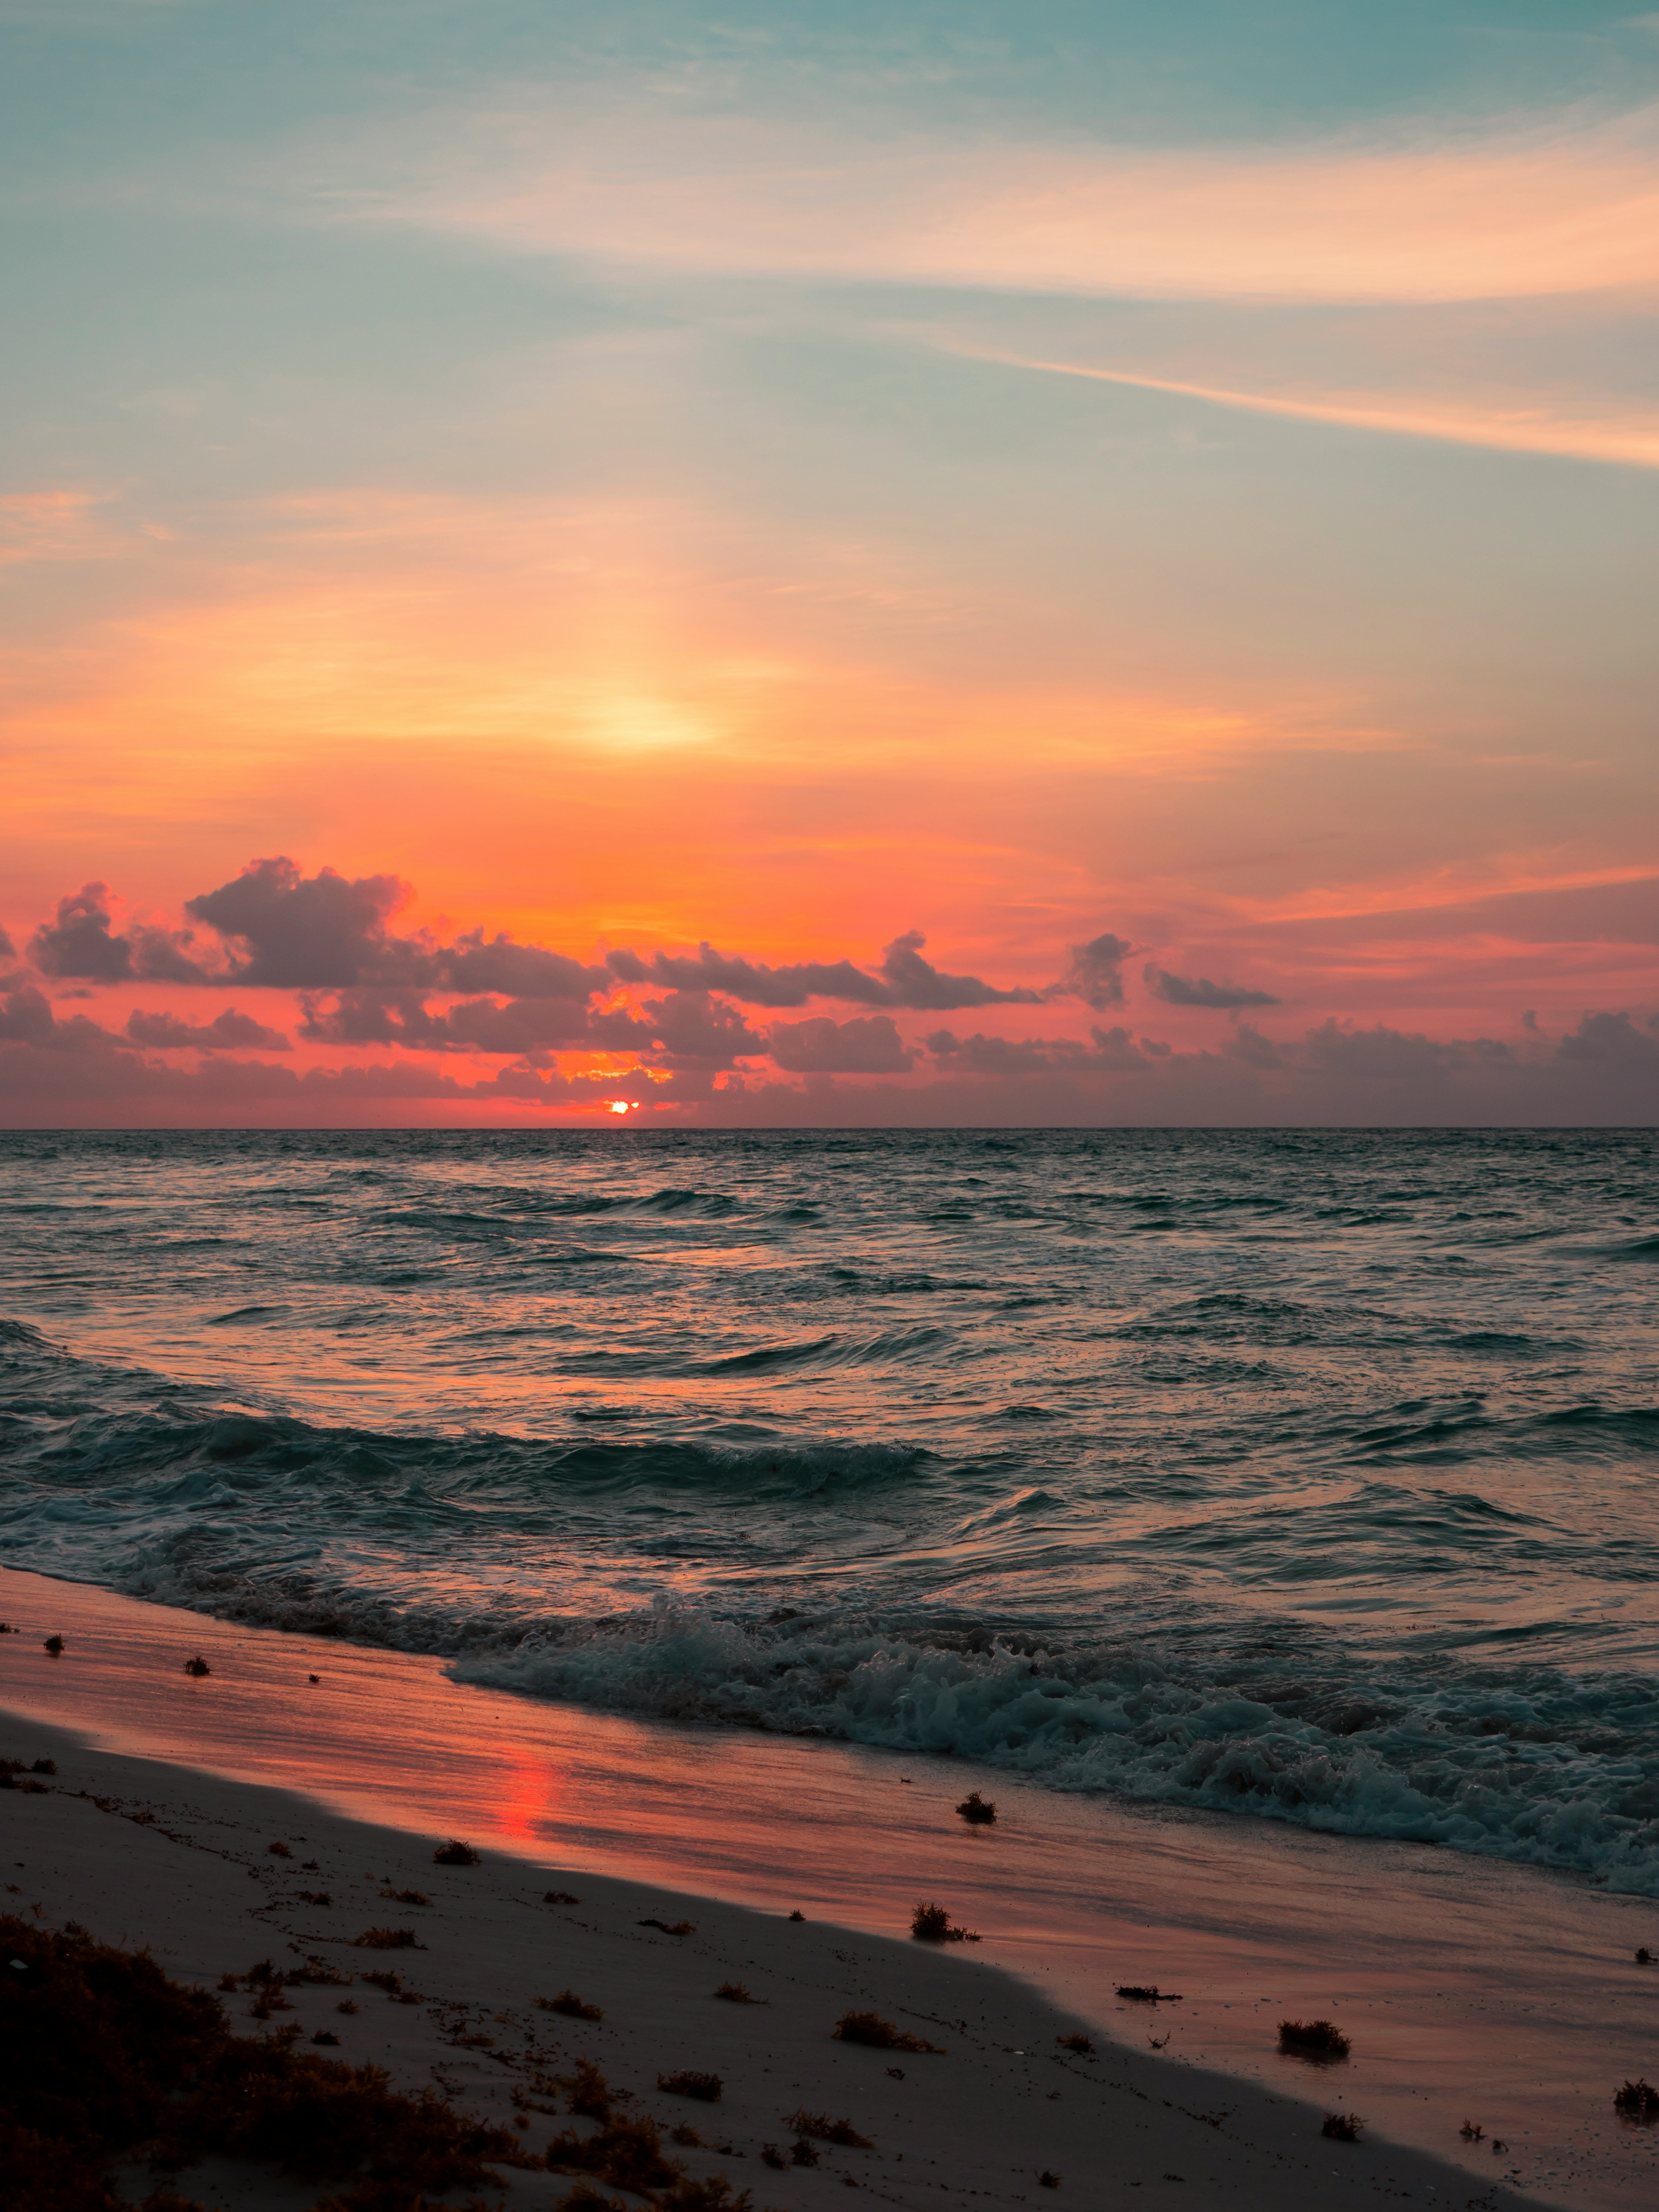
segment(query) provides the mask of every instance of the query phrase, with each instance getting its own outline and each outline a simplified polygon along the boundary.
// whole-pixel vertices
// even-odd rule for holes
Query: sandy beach
[[[108,1942],[149,1948],[167,1972],[211,1989],[264,1957],[292,1970],[313,1960],[364,1973],[390,1966],[404,1987],[301,1984],[283,2018],[355,2063],[372,2059],[409,2091],[435,2083],[482,2116],[513,2125],[531,2154],[572,2123],[551,2084],[591,2060],[697,2179],[724,2176],[760,2206],[811,2207],[847,2185],[914,2204],[1359,2203],[1376,2196],[1479,2206],[1640,2201],[1652,2134],[1585,2109],[1583,2142],[1599,2130],[1625,2160],[1586,2157],[1533,2189],[1494,2112],[1459,2158],[1430,2156],[1391,2123],[1388,2069],[1366,2062],[1385,2004],[1339,2008],[1358,2047],[1352,2064],[1320,2071],[1273,2049],[1278,2006],[1215,1996],[1214,1961],[1142,1918],[1140,1947],[1065,1932],[1054,1799],[1047,1850],[1012,1841],[1028,1819],[1024,1796],[1004,1795],[997,1831],[977,1839],[930,1804],[906,1846],[878,1787],[908,1808],[939,1796],[939,1774],[868,1759],[851,1766],[832,1748],[642,1730],[448,1683],[437,1667],[403,1656],[239,1629],[73,1586],[6,1572],[3,1616],[22,1632],[0,1642],[5,1755],[58,1770],[37,1790],[3,1792],[8,1906],[46,1926],[74,1921]],[[185,2179],[205,2204],[295,2207],[314,2201],[270,2175],[210,2168]],[[909,1892],[937,1896],[986,1940],[943,1951],[907,1940]],[[872,2011],[942,2056],[853,2048],[833,2033],[848,2011]],[[1307,1917],[1284,1893],[1280,1991],[1308,1992]],[[504,2171],[502,2203],[553,2206],[575,2182],[543,2171]],[[1167,1839],[1140,1871],[1202,1880],[1202,1832]],[[1162,1958],[1178,2003],[1121,2002],[1119,1983]],[[1212,1916],[1234,1918],[1246,1978],[1261,1981],[1242,1882]],[[656,2084],[684,2070],[719,2075],[719,2102],[676,2097]],[[417,1946],[380,1960],[354,1940],[377,1926],[406,1928]],[[869,2148],[802,2137],[795,2115],[845,2124]],[[1328,2111],[1358,2111],[1368,2124],[1357,2144],[1322,2134]],[[1432,1980],[1452,1980],[1467,1940],[1452,1915]],[[480,1863],[451,1868],[433,1853],[454,1832],[472,1842]],[[567,1990],[604,2016],[592,2021],[543,2010]],[[1255,2078],[1224,2023],[1249,2013]],[[1641,1901],[1592,1898],[1621,1934]],[[1419,2007],[1431,2062],[1454,2039]],[[66,1647],[57,1658],[36,1632],[50,1612]],[[926,1875],[915,1848],[929,1819],[939,1830]],[[224,1998],[239,2029],[258,1992]],[[1024,1934],[1010,1936],[1010,1897],[1026,1898]],[[966,1877],[979,1842],[1003,1856]],[[721,2001],[722,1984],[742,1984],[757,2002]],[[1087,2036],[1092,2054],[1067,2050],[1062,2036]]]

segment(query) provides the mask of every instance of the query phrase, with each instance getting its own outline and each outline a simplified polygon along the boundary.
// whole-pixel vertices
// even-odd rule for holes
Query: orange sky
[[[183,128],[172,101],[182,11],[29,27],[13,224],[24,298],[0,520],[7,738],[0,1117],[33,1119],[590,1118],[606,1101],[547,1086],[602,1067],[662,1113],[696,1118],[1629,1118],[1644,1094],[1659,989],[1651,607],[1659,422],[1651,331],[1659,33],[1595,9],[1505,11],[1478,54],[1415,7],[1387,28],[1339,9],[1352,71],[1291,42],[1268,89],[1214,20],[1206,70],[1126,108],[1120,80],[1156,78],[1159,32],[1129,5],[1096,11],[1085,48],[1029,52],[1012,75],[918,11],[898,49],[858,17],[777,16],[743,60],[708,27],[667,59],[655,17],[624,15],[604,59],[482,7],[465,55],[441,7],[400,89],[327,42],[271,54],[257,10],[226,8]],[[921,931],[928,962],[993,994],[958,1006],[814,996],[777,1019],[886,1022],[792,1071],[729,991],[703,1012],[747,1024],[752,1051],[483,1049],[341,1040],[291,987],[252,981],[248,945],[208,936],[203,979],[181,981],[34,933],[91,882],[118,939],[271,857],[414,886],[391,932],[499,933],[588,963],[619,946],[879,967],[884,945]],[[234,1006],[289,1048],[135,1039],[135,1012],[197,1030]],[[1079,944],[1125,945],[1103,1002],[1055,989]],[[1383,1088],[1325,1037],[1400,1037]],[[588,1009],[650,1020],[653,988],[612,977]],[[461,1000],[428,977],[422,1021]],[[368,1088],[293,1092],[331,1069]]]

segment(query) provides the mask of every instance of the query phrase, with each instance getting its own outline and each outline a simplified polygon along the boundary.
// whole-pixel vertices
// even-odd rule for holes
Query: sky
[[[9,337],[0,364],[0,1127],[1652,1123],[1659,1115],[1659,16],[1583,0],[0,0],[0,241]]]

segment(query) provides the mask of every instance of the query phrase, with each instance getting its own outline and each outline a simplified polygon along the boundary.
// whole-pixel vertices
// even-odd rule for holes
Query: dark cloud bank
[[[1108,930],[1072,950],[1059,978],[1043,988],[1006,988],[933,966],[915,930],[894,938],[876,965],[844,958],[772,966],[702,945],[695,954],[617,949],[593,962],[477,929],[448,940],[394,927],[411,890],[394,876],[304,875],[289,860],[275,858],[185,903],[183,926],[116,925],[106,886],[95,882],[64,898],[21,951],[0,930],[0,961],[27,963],[0,978],[0,1122],[7,1126],[378,1123],[477,1116],[492,1125],[623,1098],[704,1123],[918,1125],[1652,1124],[1659,1101],[1659,1035],[1626,1011],[1589,1012],[1561,1037],[1524,1026],[1512,1038],[1449,1040],[1329,1021],[1291,1037],[1267,1036],[1243,1016],[1281,1001],[1261,988],[1144,965],[1140,982],[1150,1000],[1218,1016],[1208,1045],[1181,1050],[1120,1022],[1078,1039],[937,1026],[908,1037],[893,1018],[1075,1001],[1100,1014],[1127,1006],[1132,943]],[[300,1069],[289,1031],[235,1004],[197,1019],[138,1006],[112,1027],[65,1004],[141,984],[293,996],[301,1043],[374,1057]],[[625,1054],[639,1063],[624,1074],[565,1074],[556,1056],[574,1052]],[[496,1073],[449,1073],[445,1056],[499,1057]],[[801,1013],[816,1000],[854,1012]]]

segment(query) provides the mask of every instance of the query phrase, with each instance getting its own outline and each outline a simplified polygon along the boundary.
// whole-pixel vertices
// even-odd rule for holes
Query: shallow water
[[[1264,1814],[1319,1829],[1448,1843],[1659,1893],[1659,1358],[1652,1331],[1659,1208],[1650,1133],[597,1133],[560,1134],[11,1135],[0,1139],[1,1558],[212,1612],[444,1654],[465,1679],[547,1698],[972,1757],[1049,1787]]]

